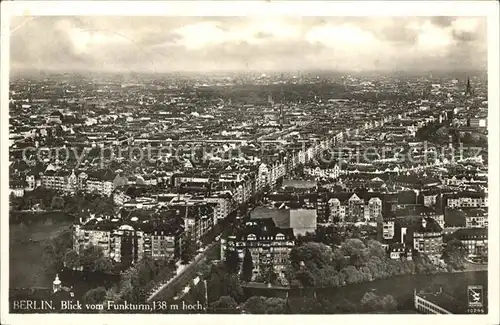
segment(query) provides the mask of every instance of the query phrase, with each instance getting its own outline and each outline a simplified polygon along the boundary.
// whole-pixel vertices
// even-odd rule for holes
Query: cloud
[[[13,67],[22,68],[82,69],[149,70],[160,71],[183,70],[239,70],[243,69],[260,70],[301,70],[330,68],[343,70],[402,69],[456,69],[464,66],[482,68],[486,67],[486,19],[474,17],[251,17],[38,17],[26,22],[21,18],[13,20],[12,29],[18,28],[11,35],[11,61]]]
[[[430,18],[431,23],[439,27],[447,27],[451,25],[454,20],[454,18],[453,17],[443,16],[436,16]]]

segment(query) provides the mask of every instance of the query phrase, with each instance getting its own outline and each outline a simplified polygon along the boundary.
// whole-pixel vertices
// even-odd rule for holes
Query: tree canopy
[[[386,295],[381,297],[376,294],[372,292],[366,292],[360,302],[362,310],[366,312],[374,312],[379,311],[388,312],[395,311],[398,305],[396,300],[390,295]]]
[[[468,253],[467,250],[460,240],[456,239],[453,239],[448,242],[445,245],[442,256],[444,260],[447,264],[452,270],[461,270],[465,268],[465,259]]]
[[[248,299],[244,304],[243,303],[241,309],[244,313],[253,314],[283,314],[285,310],[285,305],[286,301],[281,298],[276,298],[274,297],[268,298],[260,296],[253,296]]]
[[[99,287],[90,290],[85,293],[83,297],[83,302],[86,304],[99,304],[103,302],[105,300],[106,296],[106,289],[103,287]]]
[[[251,253],[248,247],[245,251],[245,253],[242,264],[242,274],[241,279],[246,282],[248,282],[252,280],[253,272],[253,262]]]
[[[220,314],[236,314],[240,312],[237,309],[238,306],[236,302],[232,297],[228,296],[221,296],[218,300],[212,303],[209,308],[209,311],[213,313]]]
[[[393,276],[420,273],[434,273],[442,270],[423,254],[416,254],[412,260],[399,259],[395,260],[391,259],[380,244],[373,240],[368,240],[366,244],[361,239],[348,239],[338,248],[331,249],[328,245],[311,242],[293,248],[290,254],[291,263],[284,272],[291,286],[318,287],[336,287],[348,284],[364,282],[379,279],[385,279]]]
[[[240,302],[244,295],[243,292],[238,275],[230,272],[227,268],[225,264],[220,264],[216,265],[212,265],[210,272],[207,278],[208,296],[209,302],[213,302],[217,300],[223,296],[230,296],[236,301]]]

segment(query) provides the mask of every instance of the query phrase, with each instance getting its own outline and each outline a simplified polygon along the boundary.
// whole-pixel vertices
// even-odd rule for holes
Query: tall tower
[[[283,86],[281,86],[281,97],[280,114],[279,118],[280,128],[282,131],[283,127],[283,126],[285,122],[284,116],[283,105],[284,107],[285,98],[284,93]]]
[[[474,91],[471,85],[470,79],[468,76],[467,79],[465,94],[466,97],[469,97],[474,95]]]
[[[281,104],[280,107],[279,119],[280,129],[281,131],[283,128],[283,123],[284,125],[283,116],[283,104]]]

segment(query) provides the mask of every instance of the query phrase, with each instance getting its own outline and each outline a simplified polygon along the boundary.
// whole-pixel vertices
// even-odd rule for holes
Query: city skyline
[[[464,69],[486,70],[487,54],[486,19],[475,17],[452,17],[444,16],[422,17],[212,17],[119,17],[49,16],[36,18],[16,17],[11,22],[10,54],[12,71],[41,69],[45,70],[70,71],[155,72],[160,73],[182,71],[188,72],[235,71],[306,71],[313,70],[362,71],[440,71]]]

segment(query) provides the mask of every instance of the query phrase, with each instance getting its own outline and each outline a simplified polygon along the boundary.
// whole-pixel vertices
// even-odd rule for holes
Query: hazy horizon
[[[147,73],[212,72],[216,73],[253,72],[337,71],[342,72],[379,71],[390,72],[449,71],[461,70],[472,71],[487,71],[487,57],[486,17],[275,17],[271,18],[251,17],[121,17],[46,16],[33,18],[15,17],[11,23],[10,59],[12,72],[44,70],[50,72],[64,71],[69,72],[101,71],[115,73],[124,72]]]

